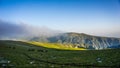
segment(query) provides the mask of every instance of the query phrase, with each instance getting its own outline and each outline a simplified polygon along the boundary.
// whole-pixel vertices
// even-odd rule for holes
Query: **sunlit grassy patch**
[[[37,46],[44,46],[42,47],[52,48],[65,50],[87,50],[84,48],[75,48],[71,46],[69,45],[71,44],[65,45],[58,43],[49,43],[43,42],[45,43],[41,42],[37,42],[34,41],[30,42],[26,42]]]

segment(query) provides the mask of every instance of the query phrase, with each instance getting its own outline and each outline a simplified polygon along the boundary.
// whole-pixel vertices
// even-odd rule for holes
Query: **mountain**
[[[105,37],[95,36],[90,35],[82,33],[77,33],[72,32],[68,33],[63,33],[55,36],[49,37],[35,37],[29,40],[33,41],[46,42],[54,43],[58,43],[66,45],[69,45],[75,48],[81,48],[81,47],[89,49],[100,49],[115,48],[120,48],[120,38]]]

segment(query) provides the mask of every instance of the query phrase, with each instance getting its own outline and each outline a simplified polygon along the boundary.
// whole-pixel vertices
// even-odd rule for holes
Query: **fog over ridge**
[[[10,22],[1,21],[0,19],[0,39],[6,39],[15,38],[30,37],[36,37],[43,36],[47,36],[47,37],[55,35],[62,32],[62,31],[53,30],[47,27],[37,27],[30,25],[24,23],[14,24]]]
[[[41,36],[48,37],[57,35],[61,33],[65,33],[70,32],[70,31],[63,31],[51,29],[45,26],[38,26],[40,27],[36,26],[30,25],[23,22],[18,22],[20,23],[15,24],[15,22],[11,22],[2,20],[0,20],[0,39],[17,39],[15,38],[19,39],[22,38],[20,39],[25,38],[40,37]],[[94,30],[92,32],[92,30],[88,33],[87,34],[84,30],[84,32],[77,31],[73,31],[71,30],[71,32],[80,33],[84,33],[85,32],[85,34],[97,36],[112,37],[120,38],[120,32],[117,28],[117,30],[112,31],[114,30],[112,30],[108,32],[105,32],[105,30],[101,31],[98,31],[95,35]]]

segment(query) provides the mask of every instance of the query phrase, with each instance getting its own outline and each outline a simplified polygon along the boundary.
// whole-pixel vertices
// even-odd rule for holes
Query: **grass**
[[[18,41],[0,41],[0,61],[3,60],[8,60],[11,62],[8,65],[9,68],[10,65],[14,65],[15,68],[102,68],[100,67],[107,68],[118,68],[120,65],[120,49],[116,49],[100,50],[68,50],[66,48],[66,50],[53,48],[55,44],[56,47],[56,43],[53,43],[52,48],[50,48],[51,43],[39,43],[35,42],[31,44],[31,42],[29,43]],[[50,46],[48,47],[43,47],[43,45]],[[101,62],[98,62],[98,59],[99,57]],[[0,64],[0,68],[1,68],[2,64]],[[57,47],[59,45],[58,43]],[[32,64],[30,63],[33,62]]]
[[[64,50],[87,50],[84,48],[77,48],[71,47],[73,46],[70,44],[66,44],[66,45],[58,43],[47,43],[43,42],[45,43],[41,42],[37,42],[34,41],[30,42],[26,42],[37,46],[40,46],[48,48],[52,48]],[[71,45],[71,46],[70,46],[70,45]]]

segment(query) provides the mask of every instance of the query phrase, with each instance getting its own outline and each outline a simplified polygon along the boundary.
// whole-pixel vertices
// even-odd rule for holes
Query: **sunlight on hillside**
[[[33,42],[26,42],[37,46],[44,46],[42,47],[52,48],[65,50],[87,50],[84,48],[74,48],[71,46],[61,44],[57,43],[49,43],[37,42],[33,41],[35,42],[31,41]]]

